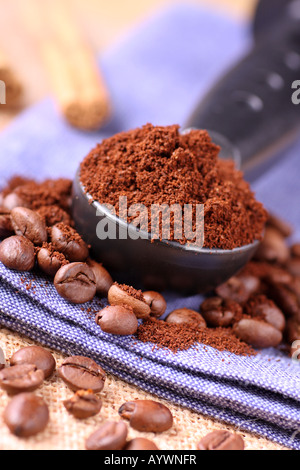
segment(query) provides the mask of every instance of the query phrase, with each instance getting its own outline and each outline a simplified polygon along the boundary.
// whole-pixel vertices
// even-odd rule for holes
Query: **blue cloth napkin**
[[[58,296],[52,284],[36,273],[22,274],[10,271],[0,264],[0,324],[69,355],[77,354],[91,356],[108,371],[129,382],[180,405],[235,425],[240,429],[257,433],[294,449],[300,449],[300,366],[276,350],[266,350],[254,357],[242,357],[203,346],[174,354],[164,350],[153,350],[153,345],[140,343],[130,337],[117,337],[103,333],[87,313],[86,308],[96,306],[93,302],[83,308],[68,303]],[[192,6],[175,6],[151,18],[103,56],[101,66],[108,84],[114,105],[114,119],[99,133],[82,133],[71,128],[62,121],[50,99],[46,100],[22,114],[0,137],[0,187],[11,176],[17,173],[41,179],[47,177],[73,177],[80,161],[98,141],[117,132],[150,122],[163,125],[176,123],[183,124],[198,100],[226,68],[230,66],[251,44],[250,29],[247,24],[237,23],[226,17]],[[258,196],[269,208],[287,218],[296,227],[296,236],[300,237],[299,203],[300,187],[298,180],[300,172],[300,142],[286,153],[286,158],[255,184]],[[199,308],[201,297],[180,298],[175,293],[168,295],[168,313],[177,307]],[[26,286],[30,281],[35,288],[27,290]]]

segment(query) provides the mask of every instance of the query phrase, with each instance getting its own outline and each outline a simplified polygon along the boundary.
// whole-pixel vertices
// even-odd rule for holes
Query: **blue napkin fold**
[[[257,433],[294,449],[300,449],[300,391],[300,364],[292,361],[277,350],[266,350],[253,357],[242,357],[203,346],[174,354],[164,350],[153,350],[153,345],[140,343],[130,337],[117,337],[103,333],[87,313],[88,307],[97,308],[96,302],[83,306],[73,306],[58,296],[52,284],[45,278],[34,273],[21,274],[10,271],[0,264],[0,324],[12,329],[46,345],[70,355],[79,354],[92,357],[108,371],[123,379],[159,396],[204,414],[234,424],[240,429]],[[226,68],[230,66],[251,44],[251,36],[247,24],[236,23],[226,17],[192,6],[177,6],[164,11],[147,21],[102,57],[101,66],[109,87],[114,106],[114,118],[101,132],[86,134],[72,129],[61,120],[50,98],[23,113],[0,137],[0,186],[4,185],[7,178],[17,173],[41,179],[48,177],[72,177],[82,159],[98,141],[119,131],[142,125],[147,122],[164,125],[176,123],[183,124],[198,100]],[[299,203],[300,187],[298,180],[300,172],[299,143],[286,153],[285,159],[254,184],[258,197],[271,209],[287,218],[296,228],[296,236],[300,237]],[[182,298],[173,293],[168,296],[168,312],[180,307],[199,309],[201,296]],[[36,287],[27,290],[26,285],[30,282]]]

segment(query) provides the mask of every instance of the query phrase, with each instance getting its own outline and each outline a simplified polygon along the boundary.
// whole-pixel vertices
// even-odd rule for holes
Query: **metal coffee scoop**
[[[278,16],[274,18],[274,1],[264,0],[259,3],[255,23],[255,34],[258,39],[252,51],[219,82],[196,109],[185,128],[214,129],[210,134],[214,143],[221,146],[221,158],[232,158],[245,172],[246,178],[252,181],[260,175],[281,156],[279,150],[298,134],[300,127],[300,109],[291,102],[291,86],[295,78],[295,68],[299,67],[300,77],[300,54],[299,15],[292,13],[296,11],[296,4],[291,8],[292,0],[278,3]],[[90,203],[91,197],[85,193],[77,173],[74,183],[73,214],[77,230],[92,247],[93,256],[103,262],[105,266],[113,271],[116,280],[137,286],[142,282],[145,286],[158,289],[169,287],[186,292],[207,292],[224,282],[239,271],[251,258],[257,249],[259,242],[231,250],[198,248],[169,241],[150,241],[150,235],[135,240],[125,235],[128,231],[134,238],[135,227],[112,215],[107,209],[97,202]],[[117,239],[99,240],[96,234],[97,225],[103,218],[116,226]],[[271,8],[272,12],[269,30],[267,13]]]

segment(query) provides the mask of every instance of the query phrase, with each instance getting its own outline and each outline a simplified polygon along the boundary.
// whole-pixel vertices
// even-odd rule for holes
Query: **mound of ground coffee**
[[[198,328],[197,324],[179,324],[163,322],[154,318],[150,318],[142,323],[139,327],[136,335],[139,341],[146,342],[150,342],[155,344],[154,349],[167,349],[176,352],[190,349],[192,347],[196,348],[201,344],[210,346],[220,351],[228,351],[237,355],[248,356],[255,355],[256,353],[251,346],[240,340],[235,336],[231,328]]]
[[[257,202],[247,182],[244,181],[242,173],[236,170],[233,163],[218,158],[220,148],[213,143],[208,133],[203,130],[192,130],[189,134],[180,135],[179,126],[155,127],[149,123],[141,128],[118,134],[104,141],[91,151],[81,164],[80,179],[86,191],[94,200],[114,206],[119,216],[119,197],[127,196],[128,205],[142,204],[148,208],[153,204],[178,204],[183,208],[185,204],[190,204],[194,207],[198,204],[204,204],[205,226],[205,247],[212,248],[233,249],[261,239],[264,226],[267,218],[267,214],[261,203]],[[171,227],[170,240],[176,240]],[[187,243],[186,239],[177,241]]]

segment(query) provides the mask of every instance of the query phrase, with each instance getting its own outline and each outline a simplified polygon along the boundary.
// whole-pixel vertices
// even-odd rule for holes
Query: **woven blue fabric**
[[[159,396],[199,412],[234,424],[242,430],[252,431],[295,449],[300,449],[299,425],[300,415],[300,366],[276,350],[266,350],[254,357],[242,357],[201,346],[175,354],[162,350],[153,350],[153,345],[139,343],[131,337],[117,337],[103,333],[87,313],[87,307],[98,308],[95,301],[84,307],[72,305],[58,296],[52,284],[36,273],[22,274],[10,271],[0,264],[0,324],[67,354],[80,354],[92,357],[108,371],[123,379]],[[199,98],[219,75],[248,48],[251,40],[247,25],[237,23],[209,11],[190,6],[177,6],[161,13],[145,23],[102,58],[101,65],[110,90],[114,105],[114,118],[100,133],[84,134],[68,127],[59,117],[51,100],[47,100],[23,113],[0,137],[0,186],[5,184],[7,178],[17,173],[37,178],[66,176],[72,177],[83,157],[98,141],[119,131],[151,122],[157,124],[183,123]],[[255,184],[258,197],[271,209],[287,218],[296,228],[296,237],[300,237],[299,203],[300,189],[298,179],[300,172],[299,143],[285,153],[285,158]],[[201,297],[180,298],[174,293],[168,295],[168,312],[178,307],[199,308]],[[36,287],[27,290],[26,285],[30,282]]]

